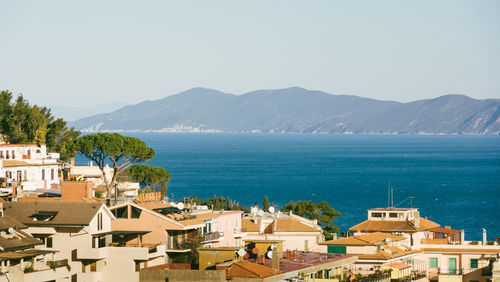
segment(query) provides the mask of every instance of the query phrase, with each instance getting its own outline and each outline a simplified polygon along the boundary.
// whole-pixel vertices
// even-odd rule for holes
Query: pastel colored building
[[[334,240],[325,241],[319,244],[323,247],[320,251],[331,253],[356,255],[358,259],[351,270],[355,274],[369,275],[378,270],[382,270],[396,267],[399,274],[392,276],[399,276],[393,279],[403,278],[400,275],[411,271],[415,273],[425,274],[426,268],[426,264],[419,257],[420,251],[409,248],[409,239],[403,236],[380,232],[374,232],[342,238]]]
[[[202,220],[205,224],[202,230],[202,245],[206,247],[239,247],[243,245],[242,239],[247,235],[242,232],[242,217],[243,211],[236,210],[238,211],[214,211],[194,213],[192,215],[197,219]]]
[[[245,215],[242,220],[242,226],[241,231],[247,235],[245,239],[254,240],[283,240],[284,249],[295,250],[301,250],[306,251],[316,248],[323,239],[323,231],[316,221],[307,219],[296,215],[278,212],[273,214],[265,212],[262,213]]]
[[[101,203],[61,202],[9,202],[4,204],[5,210],[16,220],[27,226],[25,232],[40,240],[42,244],[35,247],[37,251],[52,254],[51,260],[57,265],[67,265],[65,272],[60,272],[61,276],[56,279],[47,279],[42,276],[30,281],[41,281],[52,280],[69,281],[73,280],[80,281],[139,281],[139,268],[156,255],[145,247],[123,247],[112,240],[114,236],[124,235],[120,233],[113,233],[111,223],[115,218],[107,207]],[[40,272],[37,265],[35,265],[35,274]],[[140,237],[141,233],[134,234]]]
[[[116,219],[112,223],[112,231],[119,232],[142,233],[141,238],[133,236],[123,236],[123,242],[125,246],[136,246],[140,245],[163,250],[163,254],[147,265],[150,266],[165,263],[171,261],[174,257],[191,251],[189,244],[189,240],[198,240],[200,229],[204,227],[204,222],[200,220],[188,218],[180,214],[162,214],[162,212],[170,208],[170,206],[159,202],[141,203],[126,202],[110,208]]]

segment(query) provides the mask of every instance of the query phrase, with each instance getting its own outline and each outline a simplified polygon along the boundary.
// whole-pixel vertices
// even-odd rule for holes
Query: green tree
[[[136,138],[121,135],[117,133],[99,133],[93,134],[85,135],[76,139],[73,143],[73,147],[79,154],[96,163],[102,172],[106,186],[108,197],[110,196],[111,186],[115,184],[117,176],[131,166],[138,163],[151,159],[155,154],[154,150],[146,146],[144,142]],[[104,170],[107,163],[109,163],[113,170],[113,173],[109,182]]]
[[[264,211],[268,211],[270,207],[270,205],[269,200],[267,196],[265,196],[263,202],[263,209]]]
[[[161,191],[162,197],[167,197],[167,183],[171,180],[171,175],[165,168],[161,167],[146,165],[142,164],[138,164],[132,166],[127,169],[128,174],[131,179],[138,182],[143,186],[153,187],[155,191],[159,189]]]
[[[333,233],[339,233],[339,228],[332,223],[335,222],[338,216],[342,214],[330,206],[325,200],[319,203],[315,203],[311,201],[301,201],[295,202],[291,201],[283,207],[283,211],[286,212],[292,211],[294,214],[313,220],[317,220],[319,225],[321,226],[326,239],[329,240],[333,238]]]
[[[47,107],[32,106],[20,94],[13,102],[13,96],[11,92],[7,91],[0,91],[0,132],[6,141],[12,144],[27,143],[34,143],[38,145],[46,144],[48,150],[58,152],[61,156],[61,160],[66,160],[75,155],[76,152],[70,148],[71,142],[78,137],[80,133],[72,128],[68,128],[65,121],[61,119],[55,119]]]

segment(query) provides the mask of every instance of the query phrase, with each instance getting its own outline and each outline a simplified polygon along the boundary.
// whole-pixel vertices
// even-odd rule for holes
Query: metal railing
[[[448,269],[442,268],[438,268],[438,275],[463,275],[463,269],[452,269],[454,268]]]
[[[202,236],[202,242],[211,241],[219,240],[222,236],[222,233],[218,232],[209,232],[211,233],[207,233]]]

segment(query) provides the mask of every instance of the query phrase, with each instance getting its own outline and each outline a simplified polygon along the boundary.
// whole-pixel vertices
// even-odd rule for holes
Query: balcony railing
[[[217,241],[221,239],[222,236],[223,238],[223,233],[217,232],[212,232],[204,234],[202,238],[202,242],[213,241]]]
[[[463,275],[463,269],[450,269],[438,268],[438,275]]]

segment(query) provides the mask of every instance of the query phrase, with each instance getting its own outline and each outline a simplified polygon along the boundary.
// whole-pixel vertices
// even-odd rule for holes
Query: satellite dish
[[[266,255],[270,260],[272,257],[272,251],[268,251],[266,254]]]
[[[261,217],[264,215],[264,211],[263,210],[259,210],[258,212],[258,216]]]
[[[181,202],[180,201],[177,205],[177,207],[179,210],[183,210],[184,208],[184,204]]]
[[[14,232],[14,228],[13,227],[9,227],[8,229],[8,233],[11,234]]]
[[[272,215],[275,211],[275,208],[271,206],[271,208],[270,206],[268,210]]]
[[[242,248],[237,251],[238,256],[242,257],[246,255],[248,253]]]
[[[388,244],[392,242],[391,238],[386,238],[385,240],[385,244],[386,243]]]
[[[256,213],[257,215],[257,210],[259,210],[255,207],[252,207],[251,209],[251,213],[255,215]]]
[[[271,246],[271,250],[273,250],[278,246],[276,244],[272,244]]]

